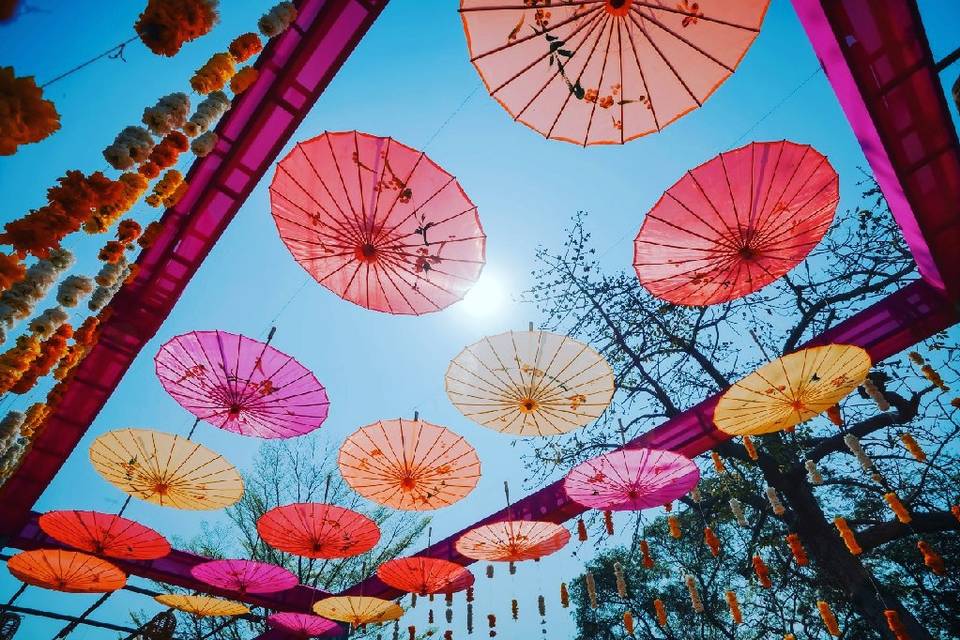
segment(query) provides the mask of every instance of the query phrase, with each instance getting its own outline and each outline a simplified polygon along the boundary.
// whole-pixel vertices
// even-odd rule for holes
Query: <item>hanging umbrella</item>
[[[314,604],[313,609],[317,615],[334,620],[350,623],[354,627],[370,623],[383,622],[398,619],[403,615],[404,611],[400,606],[391,601],[373,597],[351,596],[337,596],[324,599]]]
[[[381,581],[390,586],[405,592],[423,595],[443,593],[450,594],[464,590],[473,585],[475,580],[474,576],[467,568],[452,562],[436,558],[415,556],[407,558],[397,558],[386,562],[377,568],[377,574]]]
[[[464,349],[450,364],[446,374],[446,391],[453,404],[467,417],[484,426],[502,432],[525,436],[557,435],[585,426],[601,415],[611,400],[614,389],[613,372],[606,360],[589,346],[565,336],[542,331],[509,332],[486,338]]]
[[[127,560],[154,560],[168,555],[171,549],[169,542],[156,531],[131,520],[115,515],[91,511],[62,510],[45,513],[39,517],[38,524],[47,535],[66,545],[89,553]]]
[[[243,559],[212,560],[192,567],[190,571],[194,578],[206,584],[230,591],[246,594],[272,593],[287,590],[296,586],[299,582],[296,576],[288,570],[272,564]]]
[[[456,541],[456,549],[460,554],[475,560],[514,562],[537,559],[553,553],[564,547],[571,536],[564,526],[548,522],[522,520],[499,522],[479,527],[467,532]]]
[[[461,0],[461,13],[471,59],[489,92],[514,118],[546,137],[584,145],[622,143],[659,130],[701,105],[733,73],[760,30],[768,0],[677,1],[633,0],[585,0],[577,2],[543,2],[524,0]]]
[[[325,389],[311,372],[293,359],[270,346],[240,335],[219,331],[199,331],[178,336],[163,345],[155,358],[156,371],[163,387],[178,403],[197,417],[223,429],[244,435],[265,438],[288,438],[303,435],[320,427],[327,417],[329,403]]]
[[[200,617],[237,616],[249,613],[249,608],[243,604],[229,600],[201,595],[163,594],[155,596],[155,600],[163,605]]]
[[[271,509],[259,518],[256,527],[262,539],[271,546],[281,551],[305,557],[329,559],[351,557],[368,551],[376,545],[380,537],[379,528],[373,520],[357,512],[337,506],[317,503],[297,503]]]
[[[268,618],[268,622],[271,626],[291,633],[299,637],[313,638],[320,637],[338,636],[342,634],[340,626],[328,619],[313,615],[298,613],[283,612],[272,614]]]
[[[58,591],[74,593],[107,593],[122,588],[126,583],[126,575],[112,563],[88,554],[74,551],[38,549],[19,553],[10,558],[7,565],[11,574],[24,583]]]
[[[270,189],[272,209],[280,236],[299,264],[320,283],[344,299],[369,309],[394,314],[421,314],[438,311],[461,299],[478,277],[484,263],[485,237],[475,207],[455,179],[426,156],[395,140],[354,132],[327,133],[299,144],[279,163]]]
[[[446,428],[423,421],[398,419],[378,422],[360,429],[349,437],[340,448],[339,465],[343,478],[356,492],[373,501],[396,509],[417,511],[441,508],[458,501],[472,491],[480,478],[480,462],[473,447],[463,438]]]
[[[805,349],[776,359],[736,383],[723,394],[714,411],[714,421],[718,429],[730,435],[751,435],[775,432],[797,425],[827,410],[864,382],[871,366],[870,357],[864,349],[853,345],[831,344]]]
[[[94,468],[106,480],[130,495],[161,506],[193,510],[211,510],[227,507],[237,502],[243,495],[243,482],[236,469],[221,456],[196,443],[176,435],[144,429],[119,429],[102,434],[91,445],[89,455]]]
[[[587,461],[573,468],[565,478],[564,487],[568,497],[584,507],[602,510],[638,510],[665,505],[693,490],[699,480],[699,470],[695,463],[683,455],[663,450],[642,448],[630,450],[618,450]]]
[[[668,190],[647,215],[635,240],[634,266],[641,283],[654,295],[669,302],[684,305],[710,305],[743,297],[777,280],[804,259],[830,228],[839,199],[839,178],[827,159],[810,146],[785,141],[751,144],[722,154],[689,172]]]

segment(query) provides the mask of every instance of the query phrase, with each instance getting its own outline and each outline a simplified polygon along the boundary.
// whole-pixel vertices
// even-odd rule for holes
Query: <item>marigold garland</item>
[[[153,243],[162,230],[163,227],[161,222],[157,221],[150,222],[137,241],[138,245],[143,249],[149,248]]]
[[[738,625],[743,623],[743,619],[742,614],[737,597],[734,591],[730,590],[726,590],[725,596],[734,624]]]
[[[704,607],[698,592],[694,575],[688,574],[685,577],[685,582],[691,601],[693,608],[696,613],[704,613]]]
[[[173,166],[177,163],[180,154],[190,149],[190,143],[186,136],[179,131],[172,131],[164,136],[160,143],[154,147],[149,157],[149,162],[155,165],[160,169],[166,169]]]
[[[690,496],[693,501],[697,503],[701,503],[702,497],[701,492],[696,485],[690,492]]]
[[[809,558],[797,533],[791,533],[786,536],[786,540],[795,560],[799,566],[807,566],[809,563]]]
[[[444,640],[453,640],[453,634],[451,630],[445,630],[444,635]]]
[[[822,600],[818,600],[817,605],[821,618],[828,633],[832,636],[838,637],[841,635],[839,626],[837,620],[828,603]]]
[[[924,563],[935,575],[942,576],[946,574],[945,564],[943,558],[925,541],[921,540],[917,542],[917,546],[923,556]]]
[[[670,515],[667,519],[670,535],[675,539],[680,539],[682,536],[682,532],[680,526],[679,521],[676,516]]]
[[[231,43],[228,48],[229,53],[239,62],[244,62],[260,52],[263,46],[259,37],[256,33],[249,32],[236,37]]]
[[[472,602],[468,602],[467,606],[466,621],[468,634],[472,635],[474,627],[473,608]]]
[[[772,588],[772,582],[769,575],[769,570],[762,558],[758,555],[754,555],[752,559],[752,563],[754,571],[762,588],[767,589]]]
[[[758,452],[754,443],[752,439],[749,435],[745,435],[742,437],[743,445],[747,453],[749,458],[754,461],[757,461],[759,458]]]
[[[917,442],[913,435],[909,432],[905,432],[899,435],[904,446],[911,455],[918,461],[922,462],[926,461],[926,455],[921,446]]]
[[[827,409],[826,414],[829,420],[835,425],[839,427],[844,427],[844,422],[841,411],[839,405],[833,405]]]
[[[883,498],[901,523],[907,524],[911,522],[912,518],[907,508],[901,501],[895,492],[891,492],[884,494]]]
[[[630,611],[625,611],[623,614],[623,622],[625,630],[628,635],[633,636],[634,634],[634,622],[632,614]]]
[[[538,612],[541,617],[546,617],[546,610],[545,597],[542,595],[538,595]]]
[[[123,171],[130,169],[135,165],[146,161],[155,145],[155,141],[151,135],[145,128],[138,126],[127,126],[115,137],[114,142],[103,150],[102,154],[104,158],[113,168]]]
[[[668,619],[667,618],[667,612],[664,604],[661,599],[658,598],[654,600],[654,607],[655,613],[658,623],[662,627],[666,627]]]
[[[411,625],[409,626],[408,627],[408,636],[409,640],[416,640],[416,629],[415,625]]]
[[[33,76],[17,77],[12,66],[0,67],[0,156],[13,155],[21,145],[39,142],[49,136],[60,128],[60,117],[53,102],[44,99],[42,89],[38,87]]]
[[[856,539],[855,534],[843,517],[834,517],[834,523],[840,535],[851,554],[855,555],[859,555],[862,553],[862,549]]]
[[[960,505],[954,505],[950,507],[950,510],[954,517],[960,522]]]
[[[624,598],[628,596],[626,581],[622,566],[619,562],[614,562],[614,571],[617,591],[619,597]]]
[[[491,580],[494,576],[494,568],[492,564],[488,564],[486,568],[486,577]]]
[[[228,53],[221,52],[213,54],[209,60],[197,69],[190,81],[191,87],[198,93],[204,95],[223,89],[234,75],[236,71],[234,58]]]
[[[609,536],[614,536],[614,527],[613,516],[612,511],[607,510],[603,512],[604,523],[606,531]]]
[[[194,139],[191,143],[190,147],[192,152],[199,158],[204,158],[213,152],[219,140],[219,136],[214,131],[207,131]]]
[[[246,91],[255,83],[259,76],[258,70],[251,66],[247,66],[240,69],[230,80],[230,89],[235,95],[239,95]]]
[[[775,515],[780,516],[785,514],[786,510],[779,498],[779,496],[775,488],[768,485],[765,490],[769,502]]]
[[[176,55],[184,44],[208,33],[218,21],[217,0],[149,0],[146,8],[140,15],[134,27],[142,42],[155,54],[170,57]]]
[[[181,185],[185,184],[183,176],[181,172],[174,169],[169,169],[153,187],[153,193],[145,199],[147,204],[153,207],[158,207],[162,204],[166,204],[167,201],[174,196]]]
[[[569,608],[569,593],[566,582],[562,582],[560,586],[560,596],[561,604],[563,608]]]
[[[281,34],[291,25],[296,18],[298,13],[296,8],[292,2],[280,2],[272,8],[258,20],[258,27],[261,33],[266,37],[271,38]]]
[[[729,501],[729,505],[732,513],[739,526],[745,528],[749,528],[749,523],[746,519],[742,504],[737,498],[731,498]]]
[[[23,373],[18,381],[10,388],[11,392],[20,395],[27,393],[34,387],[38,379],[49,374],[53,367],[57,365],[67,351],[67,341],[74,335],[71,325],[64,323],[59,326],[53,334],[41,343],[39,352],[30,364],[29,368]]]
[[[857,459],[864,471],[870,472],[874,470],[874,464],[863,448],[858,438],[851,434],[847,434],[843,437],[843,441],[851,452]]]
[[[704,542],[709,548],[713,557],[718,557],[720,553],[720,548],[721,544],[719,539],[710,527],[708,526],[704,528]]]
[[[869,377],[864,380],[863,387],[865,392],[869,398],[874,401],[880,411],[884,412],[888,411],[891,407],[887,399],[873,381]]]
[[[723,461],[718,452],[712,450],[711,456],[715,469],[718,473],[726,473],[726,467]]]
[[[806,460],[805,465],[808,475],[808,480],[815,485],[819,485],[823,483],[823,479],[816,464],[813,460]]]
[[[164,136],[184,126],[190,113],[190,99],[185,93],[177,92],[161,97],[154,106],[145,108],[142,118],[142,122],[154,136]]]
[[[591,609],[596,609],[598,605],[595,580],[591,571],[587,571],[584,577],[586,589],[588,595],[589,603]]]
[[[496,637],[495,625],[496,627],[496,618],[495,614],[487,614],[488,624],[490,630],[488,635],[491,637]]]
[[[933,385],[943,391],[949,391],[949,387],[943,381],[939,373],[935,371],[931,365],[926,364],[921,367],[921,372],[928,381]]]
[[[6,291],[15,283],[23,279],[26,273],[26,267],[16,255],[0,253],[0,292]]]
[[[35,335],[24,334],[17,337],[15,345],[0,355],[0,395],[6,393],[11,390],[28,370],[33,362],[40,353],[40,341]]]
[[[511,612],[513,620],[518,620],[519,612],[519,607],[517,599],[512,599],[511,604]]]
[[[578,541],[584,542],[588,540],[588,536],[586,527],[585,523],[582,518],[578,518],[577,527]]]
[[[647,569],[652,569],[655,565],[654,561],[651,555],[649,545],[646,540],[642,540],[639,542],[642,556],[642,566]]]

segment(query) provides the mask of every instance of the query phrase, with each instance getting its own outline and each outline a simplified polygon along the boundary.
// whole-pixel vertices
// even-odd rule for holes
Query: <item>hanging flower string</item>
[[[828,633],[832,636],[839,637],[841,634],[838,622],[828,603],[820,599],[817,603],[817,607],[824,625]]]

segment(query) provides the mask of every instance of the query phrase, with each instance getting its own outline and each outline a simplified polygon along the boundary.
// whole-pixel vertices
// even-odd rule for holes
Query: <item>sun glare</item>
[[[508,295],[502,282],[495,274],[485,271],[465,296],[459,306],[462,310],[470,315],[480,317],[489,317],[501,312],[507,300]]]

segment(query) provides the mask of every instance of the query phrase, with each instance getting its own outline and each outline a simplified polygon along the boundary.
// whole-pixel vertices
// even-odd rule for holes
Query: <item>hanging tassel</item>
[[[489,635],[491,637],[496,637],[495,625],[496,627],[496,616],[493,614],[487,614],[489,630],[490,628]]]
[[[700,503],[702,500],[702,495],[698,487],[696,486],[691,490],[690,495],[691,499],[696,503]]]
[[[926,461],[926,455],[911,433],[905,432],[900,435],[900,438],[908,452],[918,461],[922,462]]]
[[[749,523],[746,519],[742,504],[737,498],[731,498],[729,501],[731,511],[739,526],[746,528],[749,528]]]
[[[884,615],[887,621],[888,627],[897,640],[910,640],[910,639],[904,626],[900,619],[897,610],[884,610]]]
[[[924,359],[917,351],[911,351],[908,355],[909,359],[917,366],[921,366],[926,363]]]
[[[795,635],[791,633],[788,633],[784,635],[784,640],[796,640],[796,639]]]
[[[735,592],[731,590],[727,590],[725,594],[726,600],[728,604],[734,624],[738,625],[743,623],[742,613]]]
[[[446,608],[445,615],[445,619],[448,624],[451,624],[453,620],[453,593],[451,592],[445,594],[445,602]]]
[[[796,562],[799,566],[807,566],[809,563],[809,559],[803,546],[799,536],[797,533],[791,533],[786,536],[787,542]]]
[[[890,492],[883,495],[884,499],[901,523],[907,524],[911,522],[912,518],[907,508],[903,504],[895,492]]]
[[[640,548],[642,555],[642,566],[647,569],[652,569],[655,565],[651,555],[649,545],[646,540],[640,540]],[[958,516],[958,520],[960,520],[960,516]],[[959,507],[957,511],[960,511]]]
[[[409,640],[416,640],[416,628],[414,625],[410,625],[409,627],[408,625],[408,636]]]
[[[935,574],[939,576],[945,575],[945,565],[943,559],[927,542],[921,540],[916,544],[923,556],[925,565]]]
[[[472,585],[467,588],[466,593],[466,601],[469,603],[474,601],[474,588]]]
[[[711,552],[714,557],[718,557],[720,552],[720,540],[708,525],[704,530],[704,538],[705,544],[709,547]]]
[[[577,524],[577,529],[578,537],[579,541],[584,542],[588,540],[588,538],[586,526],[582,518],[579,518]]]
[[[417,603],[417,599],[418,597],[416,593],[411,593],[411,597],[410,606],[411,608],[415,608]]]
[[[772,582],[769,576],[769,570],[760,555],[755,555],[752,559],[752,563],[755,573],[762,588],[767,589],[772,588]]]
[[[538,595],[538,607],[539,615],[544,619],[546,615],[546,610],[545,599],[543,595]]]
[[[472,635],[474,630],[473,607],[472,602],[468,602],[467,607],[467,631],[469,635]]]
[[[513,620],[518,620],[519,608],[518,602],[515,598],[511,602],[511,611]]]
[[[806,460],[805,465],[808,475],[808,480],[812,483],[810,484],[818,485],[822,484],[823,480],[822,476],[819,471],[816,464],[813,460]]]
[[[863,387],[865,392],[870,399],[874,401],[880,411],[885,412],[891,408],[887,399],[873,381],[869,377],[864,380]]]
[[[944,391],[949,391],[949,387],[944,383],[939,373],[935,371],[931,365],[927,364],[921,367],[921,372],[928,381],[934,386]]]
[[[956,519],[960,522],[960,505],[953,505],[950,509],[951,512],[955,518]]]
[[[444,640],[453,640],[453,634],[451,630],[446,630],[444,633]]]
[[[836,618],[827,602],[820,600],[816,604],[825,627],[831,636],[839,637],[841,635],[839,626]]]
[[[670,534],[674,539],[680,539],[682,535],[680,527],[679,521],[676,516],[671,515],[667,518]]]
[[[447,624],[451,624],[453,621],[453,610],[448,608],[445,612],[445,619]]]
[[[664,506],[665,512],[669,514],[673,511],[673,503],[672,501],[667,503]]]
[[[827,409],[826,414],[829,420],[835,425],[839,427],[843,427],[844,423],[839,405],[833,405]]]
[[[486,575],[488,579],[492,579],[494,576],[494,568],[492,564],[488,564],[486,568]]]
[[[757,461],[759,457],[758,452],[750,436],[745,434],[742,438],[744,447],[747,453],[749,458],[754,461]]]
[[[843,516],[834,518],[834,523],[840,535],[851,554],[856,555],[860,555],[862,550],[857,541],[854,533]]]
[[[703,613],[704,609],[703,604],[699,596],[696,585],[695,579],[693,575],[687,574],[685,578],[686,585],[688,590],[693,608],[696,613]]]
[[[561,583],[560,588],[560,596],[561,604],[563,608],[569,608],[569,594],[568,589],[566,583]]]
[[[658,624],[662,627],[666,627],[667,623],[667,614],[665,606],[661,599],[658,598],[654,600],[654,605],[655,613]]]
[[[613,516],[612,511],[607,510],[603,512],[604,514],[604,522],[607,533],[610,537],[614,535],[614,527]]]
[[[595,610],[597,607],[597,598],[595,580],[592,572],[588,571],[585,575],[585,582],[589,600],[590,608]]]
[[[434,613],[433,609],[429,609],[428,612],[428,624],[434,624]]]
[[[393,624],[392,633],[392,640],[399,640],[399,620],[394,620]]]
[[[515,575],[517,570],[517,568],[515,562],[511,561],[508,564],[509,574],[511,575]]]
[[[716,471],[721,474],[726,472],[726,468],[724,463],[718,452],[712,450],[711,454],[712,460]]]
[[[858,438],[851,434],[846,434],[843,439],[848,448],[857,459],[864,471],[871,472],[874,467],[873,463],[862,447]]]
[[[775,488],[768,485],[765,491],[772,508],[775,515],[782,516],[786,511],[786,510],[779,498],[778,494]]]
[[[632,614],[629,610],[623,613],[623,621],[625,630],[628,635],[633,636],[634,634],[634,622]]]
[[[622,566],[619,562],[614,562],[614,570],[618,595],[622,598],[627,598],[627,588]]]

